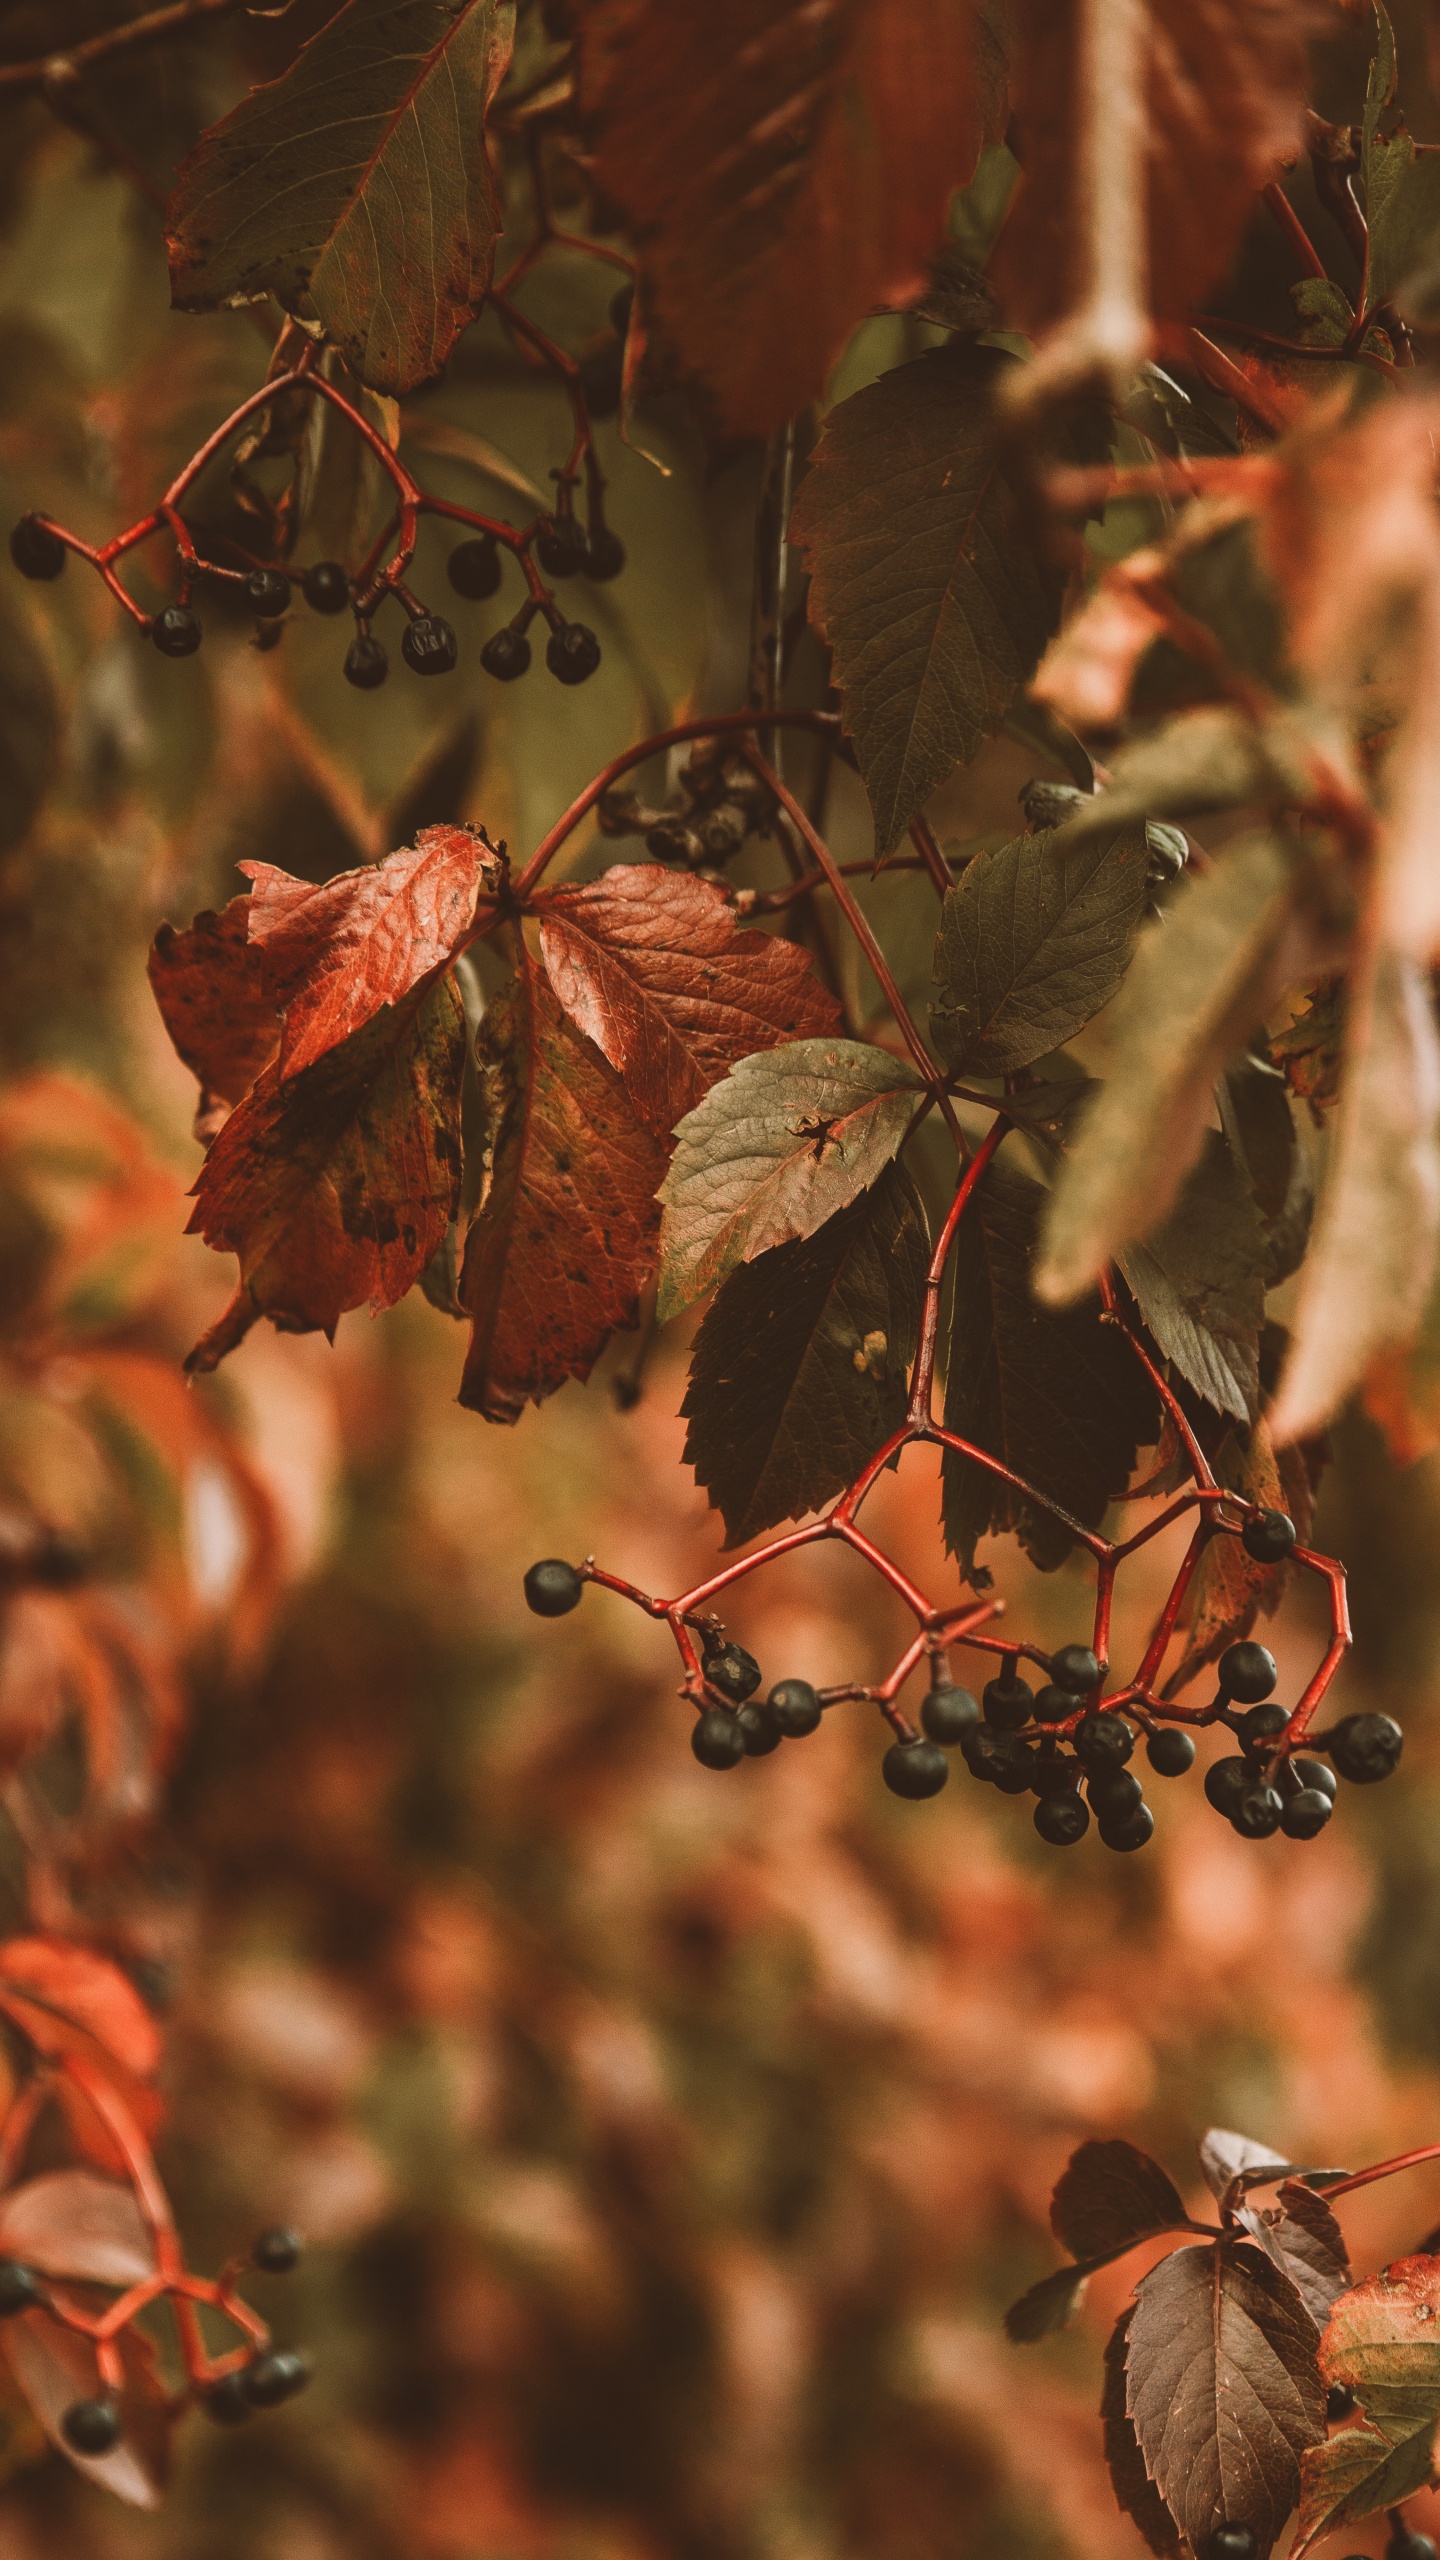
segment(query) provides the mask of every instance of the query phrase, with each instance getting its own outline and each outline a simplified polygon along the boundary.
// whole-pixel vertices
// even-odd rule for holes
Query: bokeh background
[[[10,1612],[0,1670],[0,1923],[77,1927],[126,1961],[166,2023],[164,2166],[195,2262],[211,2266],[280,2218],[309,2233],[305,2268],[255,2299],[319,2367],[308,2396],[239,2436],[190,2423],[166,2509],[134,2516],[43,2453],[17,2402],[0,2401],[0,2560],[984,2560],[1119,2560],[1140,2545],[1113,2507],[1099,2452],[1099,2347],[1138,2263],[1098,2279],[1076,2330],[1033,2350],[1005,2343],[1003,2305],[1055,2261],[1046,2198],[1076,2140],[1116,2132],[1151,2146],[1196,2199],[1195,2138],[1218,2121],[1310,2161],[1354,2165],[1440,2132],[1439,1487],[1432,1462],[1399,1473],[1363,1419],[1341,1425],[1316,1537],[1348,1559],[1358,1638],[1342,1699],[1401,1715],[1405,1767],[1313,1844],[1239,1842],[1190,1783],[1155,1782],[1157,1835],[1141,1857],[1043,1850],[1020,1803],[957,1777],[934,1804],[900,1805],[879,1784],[882,1727],[859,1708],[731,1775],[697,1768],[664,1634],[603,1593],[553,1627],[524,1613],[519,1577],[536,1555],[589,1553],[652,1591],[683,1588],[716,1556],[719,1530],[681,1465],[684,1334],[652,1347],[633,1403],[634,1339],[510,1434],[459,1411],[460,1328],[420,1297],[325,1341],[256,1334],[213,1382],[179,1385],[182,1352],[229,1295],[230,1269],[183,1235],[194,1089],[165,1046],[143,975],[153,929],[232,895],[249,856],[318,880],[457,816],[527,849],[602,759],[683,707],[731,707],[743,692],[758,457],[709,451],[660,403],[642,456],[601,430],[627,574],[586,597],[606,665],[584,692],[483,686],[477,644],[512,605],[458,606],[460,674],[350,693],[334,626],[300,616],[271,656],[214,610],[197,660],[165,664],[73,567],[55,589],[0,577],[0,1516],[43,1517],[90,1559],[84,1580]],[[266,362],[257,318],[172,319],[152,187],[216,111],[211,55],[179,49],[107,80],[101,144],[32,106],[5,110],[0,157],[0,512],[39,505],[97,539],[137,513]],[[435,489],[493,505],[564,458],[564,405],[482,324],[437,387],[390,424]],[[788,1559],[743,1589],[731,1623],[773,1677],[873,1677],[897,1649],[893,1605],[853,1558]],[[300,558],[346,550],[377,496],[329,426],[309,457]],[[1409,2249],[1440,2220],[1440,2167],[1354,2197],[1345,2218],[1360,2267]],[[564,256],[538,273],[527,307],[576,352],[604,349],[613,274]],[[945,1590],[933,1472],[916,1457],[874,1500],[887,1540],[919,1581]],[[1038,1578],[1003,1550],[992,1558],[1016,1627],[1057,1644],[1087,1631],[1080,1568]],[[1034,754],[1002,741],[936,814],[956,838],[1008,826]],[[928,976],[928,889],[901,876],[875,893],[914,987]],[[1172,1548],[1157,1541],[1122,1582],[1117,1659],[1162,1596]],[[1271,1636],[1291,1695],[1323,1641],[1302,1591]],[[911,350],[913,322],[869,328],[836,393]],[[44,2],[0,11],[0,59],[44,41]],[[842,774],[830,815],[841,852],[867,851],[864,818]],[[237,36],[250,73],[274,67],[281,34],[258,20]],[[204,493],[213,522],[245,525],[223,469]],[[446,599],[439,548],[422,552],[418,589]]]

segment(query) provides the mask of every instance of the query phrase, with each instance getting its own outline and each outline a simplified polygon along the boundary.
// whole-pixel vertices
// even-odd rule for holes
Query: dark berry
[[[1092,1808],[1100,1820],[1119,1821],[1134,1811],[1144,1801],[1141,1780],[1128,1768],[1091,1776],[1087,1784],[1087,1792]]]
[[[930,1689],[921,1708],[921,1722],[925,1732],[934,1743],[952,1748],[961,1742],[966,1732],[978,1724],[981,1709],[973,1695],[963,1687],[946,1684]]]
[[[290,586],[287,578],[274,569],[262,568],[250,572],[244,581],[244,595],[249,608],[260,617],[269,619],[282,615],[288,610],[290,602]]]
[[[766,1705],[748,1704],[739,1709],[737,1720],[742,1730],[746,1755],[753,1757],[767,1756],[779,1747],[784,1737],[780,1726]]]
[[[1278,1671],[1274,1658],[1264,1646],[1247,1641],[1231,1645],[1220,1657],[1217,1669],[1218,1682],[1224,1696],[1243,1705],[1252,1705],[1268,1697],[1275,1687]]]
[[[59,576],[65,567],[67,547],[51,529],[32,516],[23,516],[10,535],[10,554],[15,567],[27,579],[49,581]]]
[[[1238,1795],[1230,1816],[1233,1827],[1242,1837],[1256,1839],[1270,1837],[1280,1826],[1283,1814],[1283,1801],[1277,1789],[1252,1785]]]
[[[1281,1817],[1281,1828],[1288,1837],[1305,1840],[1316,1837],[1332,1816],[1334,1808],[1332,1796],[1317,1788],[1304,1788],[1285,1801]]]
[[[993,1781],[1001,1793],[1009,1795],[1018,1795],[1031,1790],[1039,1754],[1032,1745],[1016,1741],[1014,1737],[1001,1737],[1015,1743],[1015,1758],[1007,1760],[996,1770]]]
[[[304,2389],[312,2376],[308,2358],[292,2351],[272,2351],[261,2356],[244,2371],[243,2386],[252,2406],[264,2409],[275,2407]]]
[[[583,530],[572,516],[561,516],[553,519],[536,536],[534,547],[537,562],[547,576],[559,578],[577,574],[584,565],[585,543]]]
[[[1123,1852],[1133,1851],[1146,1845],[1153,1835],[1154,1819],[1150,1808],[1143,1802],[1130,1812],[1113,1820],[1107,1817],[1099,1819],[1098,1826],[1100,1839],[1110,1849]]]
[[[736,1716],[728,1710],[708,1709],[698,1717],[691,1733],[691,1746],[695,1757],[703,1766],[715,1770],[732,1769],[745,1755],[745,1737]]]
[[[1297,1757],[1289,1762],[1289,1772],[1302,1788],[1317,1789],[1326,1794],[1333,1803],[1337,1791],[1337,1780],[1334,1772],[1325,1762],[1309,1757]]]
[[[572,623],[552,633],[546,648],[546,667],[562,683],[572,686],[584,682],[598,669],[601,659],[600,645],[594,632],[582,624]]]
[[[300,2262],[304,2246],[301,2236],[289,2226],[272,2226],[261,2232],[252,2244],[251,2257],[255,2266],[266,2273],[281,2274],[291,2272]]]
[[[611,300],[608,310],[609,323],[618,338],[623,339],[628,331],[634,300],[634,282],[626,281],[617,290]]]
[[[1041,1746],[1034,1750],[1029,1780],[1031,1790],[1039,1797],[1054,1797],[1075,1792],[1081,1766],[1071,1757]]]
[[[908,1800],[923,1800],[937,1795],[948,1781],[949,1764],[943,1751],[932,1741],[918,1740],[913,1742],[896,1742],[886,1751],[882,1763],[882,1775],[886,1786],[893,1793]]]
[[[346,571],[340,564],[332,561],[322,561],[307,568],[301,577],[302,593],[312,609],[324,615],[335,615],[345,610],[350,600],[350,582]]]
[[[1203,2547],[1203,2560],[1255,2560],[1257,2542],[1255,2534],[1249,2526],[1238,2523],[1225,2523],[1215,2528],[1208,2537]]]
[[[793,1679],[778,1683],[770,1692],[768,1706],[781,1733],[790,1738],[802,1737],[815,1731],[822,1721],[823,1711],[818,1694],[810,1683]]]
[[[279,646],[283,635],[284,622],[277,620],[266,622],[258,622],[252,636],[252,645],[260,654],[268,654]]]
[[[580,358],[578,369],[581,390],[592,419],[609,419],[617,413],[621,403],[624,361],[622,346],[614,341],[609,341]]]
[[[584,573],[592,582],[606,582],[618,576],[624,567],[627,555],[623,543],[609,526],[602,524],[591,527],[587,544]]]
[[[348,682],[359,689],[372,690],[383,684],[388,674],[388,656],[383,644],[371,634],[357,634],[348,649],[343,664],[343,673]]]
[[[1075,1750],[1088,1769],[1101,1770],[1119,1767],[1129,1760],[1134,1750],[1135,1734],[1131,1726],[1120,1716],[1110,1713],[1088,1714],[1078,1726],[1074,1739]]]
[[[440,675],[452,671],[457,663],[458,649],[454,628],[442,617],[425,613],[409,622],[402,637],[401,652],[406,665],[419,675]]]
[[[1089,1696],[1099,1684],[1103,1674],[1103,1667],[1090,1647],[1077,1644],[1069,1644],[1059,1649],[1051,1658],[1050,1668],[1053,1682],[1080,1697]]]
[[[1028,1748],[1015,1735],[981,1724],[968,1728],[961,1742],[961,1752],[972,1774],[983,1781],[1000,1784],[1003,1776],[1007,1792],[1014,1774],[1021,1773],[1021,1783],[1028,1786],[1031,1761]]]
[[[1231,1755],[1213,1762],[1205,1773],[1204,1790],[1208,1801],[1219,1812],[1229,1817],[1241,1795],[1254,1784],[1253,1765],[1243,1757]]]
[[[1073,1845],[1083,1837],[1089,1826],[1089,1812],[1077,1793],[1068,1790],[1064,1795],[1042,1797],[1034,1812],[1034,1825],[1040,1837],[1052,1845],[1061,1846]]]
[[[1247,1553],[1254,1559],[1265,1564],[1275,1564],[1288,1557],[1296,1544],[1296,1531],[1290,1517],[1281,1511],[1266,1509],[1247,1521],[1241,1533],[1242,1543]]]
[[[447,575],[452,589],[463,598],[473,601],[483,600],[498,592],[502,579],[502,565],[499,547],[493,536],[482,535],[461,544],[448,556]]]
[[[1071,1691],[1051,1683],[1043,1686],[1035,1697],[1033,1711],[1036,1721],[1047,1724],[1065,1722],[1075,1715],[1083,1702]]]
[[[237,2371],[221,2377],[201,2394],[201,2405],[208,2416],[217,2424],[228,2426],[242,2424],[254,2414],[254,2406],[247,2394],[243,2373]]]
[[[1328,2389],[1326,2403],[1326,2419],[1331,2423],[1338,2423],[1353,2413],[1356,2406],[1355,2394],[1350,2386],[1337,2383]]]
[[[536,1563],[525,1573],[523,1587],[527,1604],[533,1613],[552,1618],[567,1614],[577,1606],[583,1594],[584,1584],[582,1577],[574,1567],[560,1559],[546,1559]]]
[[[151,637],[156,648],[167,657],[178,659],[190,656],[201,647],[202,632],[199,620],[191,608],[177,604],[165,608],[154,618],[151,628]]]
[[[1170,1777],[1182,1775],[1193,1765],[1196,1754],[1195,1742],[1190,1735],[1177,1727],[1165,1727],[1152,1734],[1147,1742],[1147,1759],[1157,1773]]]
[[[1246,1750],[1264,1755],[1260,1748],[1267,1740],[1283,1731],[1289,1720],[1287,1711],[1275,1702],[1252,1707],[1235,1719],[1235,1729]]]
[[[486,673],[503,682],[513,681],[524,675],[531,663],[530,645],[525,635],[509,626],[504,626],[487,641],[480,652],[480,664]]]
[[[96,2397],[78,2400],[66,2409],[60,2421],[60,2430],[65,2443],[75,2452],[92,2458],[109,2453],[118,2443],[121,2435],[121,2423],[118,2411],[110,2400]]]
[[[1400,1758],[1404,1741],[1401,1729],[1392,1718],[1376,1711],[1348,1715],[1334,1730],[1329,1741],[1330,1754],[1338,1774],[1354,1784],[1378,1783],[1392,1774]]]
[[[986,1724],[1002,1731],[1013,1732],[1031,1721],[1034,1703],[1033,1695],[1027,1684],[1017,1678],[1001,1678],[988,1683],[983,1692],[983,1711]]]
[[[759,1664],[745,1648],[733,1642],[715,1647],[704,1654],[704,1674],[709,1685],[737,1704],[749,1699],[758,1687],[762,1676]]]
[[[34,2271],[27,2264],[3,2257],[0,2261],[0,2319],[7,2319],[33,2307],[42,2297],[40,2284]]]

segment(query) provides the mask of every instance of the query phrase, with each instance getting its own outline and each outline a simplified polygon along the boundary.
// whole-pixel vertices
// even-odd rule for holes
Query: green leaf
[[[1147,896],[1147,853],[1143,827],[1130,827],[1069,850],[1057,843],[1054,829],[1019,837],[999,851],[976,856],[945,900],[935,971],[940,991],[931,1006],[931,1030],[937,1049],[951,1072],[992,1078],[1026,1065],[1062,1046],[1110,1000],[1121,983]]]
[[[1107,1508],[1126,1488],[1138,1450],[1158,1437],[1159,1417],[1153,1390],[1118,1327],[1102,1324],[1096,1300],[1055,1314],[1036,1304],[1032,1284],[1044,1192],[1040,1185],[997,1159],[986,1172],[959,1229],[952,1257],[953,1290],[944,1420],[948,1429],[991,1454],[1088,1528],[1098,1528]],[[977,1542],[987,1532],[1014,1529],[1033,1560],[1047,1571],[1060,1564],[1073,1542],[1069,1531],[970,1459],[947,1449],[943,1464],[946,1545],[971,1576]]]
[[[1299,2533],[1290,2558],[1294,2560],[1321,2534],[1380,2512],[1429,2485],[1432,2477],[1434,2414],[1430,2424],[1395,2442],[1364,2422],[1344,2428],[1325,2443],[1306,2449],[1302,2456]]]
[[[1387,12],[1376,0],[1377,37],[1361,130],[1361,157],[1368,239],[1363,298],[1367,311],[1391,301],[1412,276],[1434,264],[1440,245],[1440,153],[1420,153],[1402,121],[1386,138],[1378,129],[1395,96],[1397,69],[1394,35]]]
[[[855,1042],[817,1039],[786,1044],[741,1060],[678,1125],[672,1164],[659,1194],[663,1209],[658,1310],[662,1321],[728,1276],[739,1264],[792,1238],[806,1237],[872,1185],[898,1151],[923,1090],[913,1067],[878,1048]]]
[[[294,315],[317,319],[365,384],[400,397],[437,374],[489,286],[502,213],[484,139],[485,116],[511,56],[514,0],[351,0],[304,48],[282,78],[253,90],[183,161],[170,209],[171,297],[180,310],[203,311],[273,293]]]
[[[850,1482],[904,1419],[908,1371],[915,1354],[929,1248],[923,1210],[908,1175],[891,1165],[875,1186],[807,1238],[783,1244],[732,1272],[707,1314],[696,1340],[683,1415],[690,1423],[684,1455],[725,1520],[728,1547],[822,1507]]]
[[[1222,1133],[1207,1131],[1201,1153],[1170,1216],[1143,1242],[1129,1246],[1118,1259],[1145,1321],[1161,1350],[1203,1398],[1242,1422],[1254,1420],[1259,1408],[1259,1339],[1265,1307],[1265,1228],[1249,1185]]]
[[[1297,2552],[1325,2529],[1375,2513],[1425,2485],[1431,2477],[1432,2451],[1440,2408],[1440,2261],[1428,2254],[1400,2260],[1340,2295],[1320,2343],[1320,2366],[1327,2385],[1347,2385],[1355,2394],[1368,2425],[1344,2430],[1305,2458]]]
[[[878,853],[891,851],[924,801],[1000,727],[1013,698],[1033,670],[1058,618],[1060,581],[1018,505],[992,411],[993,393],[1015,360],[995,350],[956,344],[889,372],[831,412],[795,509],[792,530],[811,570],[813,614],[832,646],[845,719],[874,810]]]

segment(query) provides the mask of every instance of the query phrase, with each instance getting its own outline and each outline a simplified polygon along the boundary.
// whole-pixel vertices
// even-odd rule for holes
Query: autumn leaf
[[[1229,1644],[1249,1635],[1261,1611],[1273,1616],[1290,1582],[1292,1568],[1286,1563],[1266,1564],[1250,1557],[1238,1536],[1218,1530],[1208,1538],[1191,1581],[1188,1612],[1188,1638],[1183,1657],[1166,1680],[1165,1695],[1177,1696],[1200,1669],[1216,1661]],[[1262,1417],[1245,1433],[1225,1442],[1215,1462],[1216,1479],[1261,1508],[1285,1511],[1294,1518],[1266,1420]],[[1295,1522],[1303,1544],[1309,1519],[1303,1515]]]
[[[684,1456],[725,1521],[729,1547],[783,1521],[818,1509],[850,1483],[904,1418],[908,1369],[916,1349],[929,1246],[923,1210],[908,1176],[891,1165],[874,1186],[808,1237],[779,1245],[733,1271],[715,1298],[696,1339],[683,1414],[689,1424]]]
[[[216,1104],[237,1105],[276,1052],[279,1030],[276,1009],[266,993],[260,954],[247,940],[251,898],[241,894],[219,912],[203,910],[185,930],[161,923],[147,962],[151,987],[173,1047],[201,1086],[196,1115],[197,1134],[212,1133]]]
[[[1072,2154],[1051,2198],[1050,2219],[1054,2234],[1078,2261],[1112,2250],[1126,2248],[1155,2233],[1187,2222],[1183,2200],[1164,2171],[1150,2156],[1126,2140],[1086,2141]]]
[[[1067,851],[1051,829],[1023,836],[998,851],[974,855],[957,886],[946,894],[935,968],[939,991],[931,1004],[931,1036],[952,1073],[994,1078],[1029,1064],[1064,1045],[1112,998],[1121,983],[1148,894],[1148,866],[1143,827],[1131,826]]]
[[[996,350],[954,344],[887,373],[830,412],[797,504],[791,528],[811,573],[811,614],[832,647],[843,715],[874,810],[877,853],[890,852],[923,802],[998,729],[1054,629],[1061,593],[1056,571],[1022,516],[1012,480],[1013,459],[992,414],[995,392],[1016,360]]]
[[[1264,1226],[1254,1196],[1223,1134],[1207,1130],[1201,1152],[1170,1215],[1144,1241],[1131,1244],[1119,1257],[1120,1267],[1156,1344],[1190,1384],[1213,1406],[1243,1422],[1254,1420],[1259,1408],[1259,1339],[1265,1311]]]
[[[1352,2389],[1367,2424],[1345,2430],[1306,2457],[1297,2552],[1323,2531],[1389,2507],[1429,2482],[1440,2402],[1440,2348],[1435,2335],[1440,2304],[1440,2264],[1429,2254],[1402,2259],[1339,2296],[1320,2344],[1320,2365],[1326,2384]]]
[[[62,2418],[77,2400],[102,2395],[94,2345],[37,2308],[6,2321],[0,2332],[0,2349],[51,2441],[80,2472],[128,2504],[145,2509],[158,2508],[168,2480],[173,2417],[149,2340],[132,2328],[123,2329],[116,2343],[123,2363],[123,2386],[116,2398],[122,2436],[113,2450],[101,2456],[78,2455],[62,2435]]]
[[[1133,2309],[1131,2305],[1122,2313],[1106,2345],[1101,2411],[1105,2457],[1116,2499],[1123,2513],[1129,2515],[1157,2560],[1176,2560],[1180,2544],[1179,2531],[1161,2494],[1149,2476],[1126,2402],[1126,2368]]]
[[[158,2068],[161,2045],[156,2023],[132,1984],[113,1963],[81,1945],[54,1937],[11,1938],[0,1944],[0,2000],[6,2001],[40,2051],[57,2055],[66,2051],[69,2032],[77,2028],[129,2073],[144,2080]]]
[[[1296,2164],[1256,2139],[1225,2128],[1209,2127],[1198,2146],[1201,2167],[1210,2191],[1227,2211],[1253,2186],[1274,2183],[1295,2170]]]
[[[665,1148],[639,1120],[622,1083],[595,1045],[569,1022],[546,978],[526,957],[508,989],[488,1006],[477,1045],[493,1163],[487,1194],[467,1238],[459,1295],[473,1328],[459,1399],[494,1422],[515,1423],[528,1400],[540,1401],[570,1378],[585,1378],[613,1328],[635,1322],[638,1296],[654,1268],[658,1219],[654,1196],[665,1164]]]
[[[318,321],[365,384],[399,397],[436,375],[489,288],[502,211],[484,140],[485,117],[511,57],[514,0],[351,0],[302,50],[283,77],[256,89],[200,140],[182,164],[168,214],[174,307],[198,313],[274,293],[286,311]]]
[[[659,1312],[665,1318],[723,1280],[741,1263],[794,1237],[806,1237],[875,1182],[904,1139],[922,1090],[915,1070],[886,1051],[851,1041],[808,1040],[758,1053],[739,1062],[682,1121],[676,1133],[675,1153],[660,1194],[663,1207]]]
[[[65,2169],[31,2178],[0,2197],[0,2252],[54,2278],[121,2286],[141,2282],[155,2271],[155,2246],[130,2185],[98,2177],[88,2170]]]
[[[984,130],[1003,115],[1003,66],[985,20],[971,35],[970,12],[947,0],[846,0],[820,12],[798,0],[738,0],[717,47],[713,15],[696,0],[597,0],[580,21],[580,95],[599,183],[629,214],[657,323],[685,370],[710,391],[724,426],[739,434],[767,434],[819,395],[855,324],[874,307],[914,301],[943,238],[949,196],[971,176]]]
[[[543,907],[540,924],[541,951],[552,987],[571,1018],[617,1070],[640,1117],[657,1136],[667,1136],[729,1067],[758,1050],[836,1031],[841,1011],[799,946],[774,935],[740,929],[724,893],[706,882],[652,865],[616,865],[591,884],[556,891]]]
[[[1350,2283],[1349,2257],[1341,2228],[1322,2196],[1293,2178],[1280,2185],[1277,2207],[1258,2211],[1243,2208],[1241,2218],[1247,2229],[1296,2288],[1318,2331],[1324,2329],[1334,2304]]]

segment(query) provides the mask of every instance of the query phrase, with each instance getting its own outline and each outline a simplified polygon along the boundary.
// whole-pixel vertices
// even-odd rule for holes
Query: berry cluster
[[[678,789],[664,807],[650,806],[631,790],[613,787],[604,792],[596,808],[601,832],[611,837],[642,836],[647,851],[659,861],[706,874],[719,874],[750,836],[771,836],[776,830],[777,802],[748,758],[723,737],[698,740],[677,774]]]

